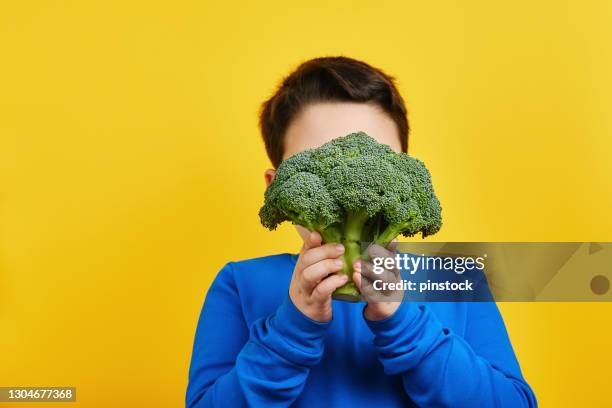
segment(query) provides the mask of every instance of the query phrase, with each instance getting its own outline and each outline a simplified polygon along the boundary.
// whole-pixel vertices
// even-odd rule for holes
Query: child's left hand
[[[373,283],[376,279],[385,282],[399,282],[401,277],[398,269],[386,270],[381,274],[377,274],[373,272],[372,263],[367,261],[357,260],[353,265],[354,271],[353,276],[353,280],[368,303],[364,313],[366,319],[371,320],[382,320],[387,318],[394,314],[399,307],[403,295],[403,291],[383,291],[373,289]],[[368,248],[368,252],[371,257],[395,258],[395,241],[386,248],[376,245],[372,245]]]

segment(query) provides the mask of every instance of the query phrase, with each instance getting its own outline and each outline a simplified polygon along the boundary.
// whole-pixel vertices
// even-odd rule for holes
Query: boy
[[[219,273],[208,292],[196,331],[186,401],[187,407],[292,406],[358,407],[363,406],[400,407],[533,407],[537,405],[533,392],[523,378],[495,303],[457,303],[371,302],[366,304],[332,301],[331,293],[346,282],[347,277],[335,273],[343,267],[338,258],[344,250],[340,244],[321,244],[321,236],[297,226],[304,243],[299,255],[283,254],[227,264]],[[262,105],[260,125],[267,152],[275,168],[286,158],[302,150],[319,146],[336,137],[361,130],[397,151],[407,151],[409,127],[404,104],[391,77],[363,62],[343,57],[329,57],[306,61],[284,80],[274,95]],[[361,282],[360,265],[357,261],[353,278],[358,286]],[[274,169],[265,171],[265,180],[268,185],[274,179]]]

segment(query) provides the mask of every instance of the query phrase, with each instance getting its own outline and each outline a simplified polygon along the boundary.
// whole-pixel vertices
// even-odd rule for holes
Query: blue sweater
[[[288,288],[297,257],[288,253],[227,264],[219,273],[209,290],[200,316],[194,342],[186,399],[186,407],[314,407],[415,407],[537,407],[535,395],[523,378],[496,304],[492,302],[422,303],[404,302],[392,316],[383,321],[368,321],[363,316],[364,304],[333,301],[333,320],[324,324],[309,319],[294,306],[288,296]]]

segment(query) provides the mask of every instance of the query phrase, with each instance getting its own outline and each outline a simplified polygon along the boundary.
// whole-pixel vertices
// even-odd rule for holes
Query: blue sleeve
[[[323,335],[329,323],[316,322],[303,315],[292,303],[288,295],[274,313],[258,320],[248,327],[245,321],[230,262],[221,270],[208,292],[199,320],[194,342],[185,406],[192,408],[229,406],[233,407],[250,406],[283,407],[290,406],[301,393],[310,369],[320,361],[323,353]]]
[[[401,375],[405,391],[419,407],[536,407],[537,403],[533,392],[523,378],[508,337],[502,318],[494,302],[473,302],[467,304],[467,325],[464,338],[443,326],[428,306],[411,302],[403,302],[397,311],[387,319],[379,321],[366,321],[375,336],[374,342],[387,375]]]

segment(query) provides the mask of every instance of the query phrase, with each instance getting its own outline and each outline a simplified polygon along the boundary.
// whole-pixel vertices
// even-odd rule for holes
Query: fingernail
[[[336,259],[334,263],[335,263],[335,265],[339,267],[343,266],[343,261],[339,259]]]
[[[336,250],[341,253],[344,252],[344,246],[341,244],[337,244],[336,246]]]
[[[341,278],[341,280],[345,282],[348,281],[349,277],[346,275],[342,275]]]
[[[361,263],[360,261],[356,261],[354,264],[354,268],[359,272],[361,271]]]

